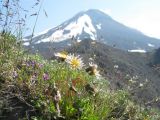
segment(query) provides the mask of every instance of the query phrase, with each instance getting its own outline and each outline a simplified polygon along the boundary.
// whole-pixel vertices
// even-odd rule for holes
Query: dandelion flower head
[[[84,65],[81,57],[79,56],[73,55],[75,54],[71,55],[71,54],[67,56],[66,61],[71,67],[77,69],[75,68],[80,69],[84,66]]]

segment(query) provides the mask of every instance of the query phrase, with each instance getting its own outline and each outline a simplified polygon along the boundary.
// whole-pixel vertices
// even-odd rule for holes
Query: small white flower
[[[159,101],[159,98],[156,98],[156,102]]]
[[[30,79],[29,84],[30,87],[34,85],[35,85],[36,81],[37,81],[37,77],[34,75],[32,75]]]
[[[97,71],[98,66],[95,64],[91,62],[90,64],[89,62],[89,66],[90,67],[86,68],[86,72],[87,72],[91,75],[95,75],[98,79],[100,76],[98,69]]]
[[[143,87],[143,84],[141,83],[138,85],[141,87]]]
[[[133,79],[138,79],[138,78],[137,74],[136,76],[133,76]]]
[[[148,82],[148,79],[146,78],[145,82]]]
[[[137,82],[131,78],[129,81],[129,82],[134,84],[135,83]]]
[[[57,90],[57,93],[54,97],[55,102],[56,101],[60,101],[61,99],[61,95],[59,90]]]
[[[114,65],[114,68],[117,69],[120,67],[118,65]]]
[[[93,61],[93,58],[90,57],[89,60],[92,61]]]
[[[97,69],[98,65],[97,67],[97,64],[90,62],[89,65],[91,67],[93,67]]]

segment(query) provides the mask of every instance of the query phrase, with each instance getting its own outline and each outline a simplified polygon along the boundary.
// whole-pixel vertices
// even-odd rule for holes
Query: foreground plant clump
[[[115,91],[110,91],[108,84],[110,83],[106,80],[101,76],[97,65],[93,63],[88,64],[83,62],[82,58],[73,54],[68,54],[64,52],[54,54],[58,59],[49,61],[44,59],[39,55],[30,55],[25,52],[21,47],[20,43],[16,41],[16,37],[6,33],[0,35],[0,102],[0,119],[9,120],[25,119],[38,120],[105,120],[160,120],[160,114],[158,110],[153,109],[142,106],[137,105],[130,99],[130,95],[125,91],[121,90]]]

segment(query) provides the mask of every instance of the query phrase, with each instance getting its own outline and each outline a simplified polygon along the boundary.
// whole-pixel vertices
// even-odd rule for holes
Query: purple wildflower
[[[37,77],[38,75],[37,71],[36,73],[35,71],[34,76]]]
[[[41,68],[43,67],[43,64],[42,63],[38,63],[38,67]]]
[[[45,80],[49,80],[49,74],[48,73],[44,73],[43,76],[44,81]]]
[[[26,66],[29,67],[30,66],[35,67],[36,65],[36,61],[34,61],[30,60],[26,62]]]
[[[30,66],[29,62],[26,62],[26,66],[29,67]]]
[[[31,66],[34,67],[36,66],[36,62],[35,61],[31,61]]]

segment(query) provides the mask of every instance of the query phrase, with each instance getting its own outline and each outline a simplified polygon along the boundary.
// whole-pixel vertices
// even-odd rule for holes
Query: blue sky
[[[77,13],[88,9],[99,9],[104,11],[108,14],[114,19],[128,26],[135,28],[148,35],[151,36],[155,37],[160,38],[160,0],[44,0],[42,8],[39,17],[35,31],[35,33],[41,32],[45,30],[46,29],[54,27],[60,24],[73,16]],[[35,17],[34,17],[27,19],[27,25],[30,29],[25,33],[29,34],[31,31],[35,22]],[[26,9],[30,9],[33,3],[31,2],[34,0],[22,0],[22,4]],[[48,17],[46,17],[43,11],[44,8],[48,15]],[[32,11],[34,11],[33,8]]]

